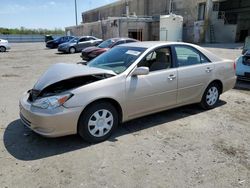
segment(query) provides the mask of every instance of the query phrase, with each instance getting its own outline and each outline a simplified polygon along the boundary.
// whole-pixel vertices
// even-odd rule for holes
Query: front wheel
[[[0,47],[0,52],[5,52],[6,50],[7,49],[3,46]]]
[[[69,50],[70,53],[72,54],[76,52],[76,49],[73,47],[72,46]]]
[[[205,91],[203,95],[202,100],[200,104],[201,104],[202,108],[206,109],[210,109],[214,108],[217,104],[219,100],[220,94],[220,88],[217,83],[213,83],[209,85]]]
[[[118,115],[117,111],[113,105],[109,103],[105,102],[101,102],[99,103],[95,103],[88,107],[81,115],[79,119],[78,126],[78,132],[81,137],[88,142],[93,143],[97,143],[105,140],[110,137],[112,133],[116,128],[118,125]]]

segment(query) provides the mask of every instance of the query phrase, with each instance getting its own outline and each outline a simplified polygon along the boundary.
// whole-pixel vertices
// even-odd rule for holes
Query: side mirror
[[[149,68],[147,67],[138,67],[133,71],[132,76],[146,75],[149,74]]]

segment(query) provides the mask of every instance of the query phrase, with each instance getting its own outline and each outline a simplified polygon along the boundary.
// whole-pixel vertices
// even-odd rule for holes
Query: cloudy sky
[[[19,28],[22,26],[28,28],[46,28],[50,29],[57,28],[63,28],[66,26],[71,26],[75,24],[75,19],[74,4],[75,0],[0,0],[0,27],[15,28]],[[118,0],[77,0],[78,8],[78,24],[81,20],[81,12],[91,9],[113,2]]]

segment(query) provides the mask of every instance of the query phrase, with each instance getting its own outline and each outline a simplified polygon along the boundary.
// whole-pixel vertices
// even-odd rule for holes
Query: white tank
[[[160,41],[182,41],[183,23],[183,17],[178,15],[172,14],[168,15],[164,15],[160,16]]]

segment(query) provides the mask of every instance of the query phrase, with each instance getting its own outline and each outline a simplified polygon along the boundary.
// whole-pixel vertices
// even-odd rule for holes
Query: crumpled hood
[[[91,67],[85,65],[79,64],[73,64],[60,63],[53,65],[42,75],[34,86],[33,89],[36,90],[42,90],[48,86],[52,84],[56,83],[60,81],[65,80],[76,77],[83,76],[91,75],[104,74],[116,75],[113,71],[109,70],[102,69]]]

